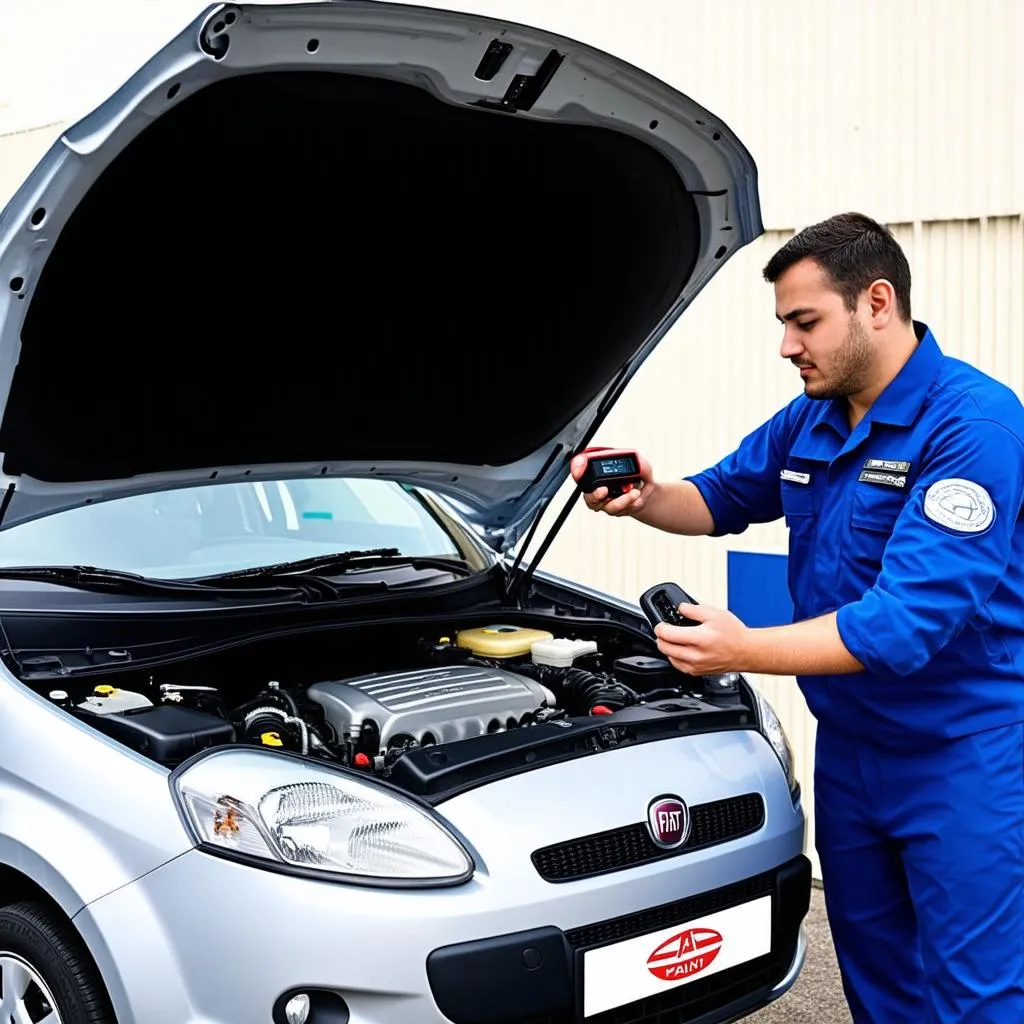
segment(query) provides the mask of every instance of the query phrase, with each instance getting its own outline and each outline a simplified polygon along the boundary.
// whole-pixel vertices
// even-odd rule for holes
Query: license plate
[[[769,953],[771,949],[771,917],[772,899],[770,895],[729,909],[702,916],[681,924],[588,951],[583,956],[583,1015],[588,1017],[712,975]]]

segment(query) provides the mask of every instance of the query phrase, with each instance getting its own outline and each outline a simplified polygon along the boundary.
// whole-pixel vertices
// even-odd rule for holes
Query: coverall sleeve
[[[743,438],[736,450],[716,464],[700,473],[685,478],[696,485],[712,515],[714,526],[711,536],[742,533],[750,524],[770,522],[781,517],[780,473],[784,467],[788,429],[785,409]]]
[[[847,650],[870,671],[907,675],[920,670],[984,608],[1007,567],[1012,554],[1015,527],[1024,501],[1024,447],[1018,437],[1001,424],[987,419],[956,422],[932,449],[899,515],[884,550],[880,573],[874,585],[858,600],[838,609],[837,626]]]

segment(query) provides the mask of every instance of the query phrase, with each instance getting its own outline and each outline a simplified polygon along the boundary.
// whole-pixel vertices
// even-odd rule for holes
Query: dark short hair
[[[763,270],[765,281],[773,284],[794,264],[808,258],[816,262],[824,271],[850,311],[856,308],[858,296],[874,281],[881,277],[890,282],[894,289],[898,316],[905,322],[911,321],[911,271],[904,252],[888,228],[863,214],[851,212],[837,215],[805,228],[784,244],[772,257]]]

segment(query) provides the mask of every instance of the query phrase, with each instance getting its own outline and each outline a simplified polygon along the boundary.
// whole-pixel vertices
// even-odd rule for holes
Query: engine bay
[[[637,653],[637,640],[597,629],[591,635],[499,621],[430,636],[429,632],[360,630],[356,640],[333,633],[258,642],[235,651],[175,664],[160,672],[118,674],[116,682],[80,683],[76,688],[48,691],[48,698],[84,723],[169,768],[211,747],[237,742],[314,758],[380,777],[413,793],[429,796],[489,773],[491,777],[528,765],[634,740],[641,725],[652,738],[711,729],[749,727],[754,720],[748,692],[739,677],[686,677],[658,654]],[[330,672],[336,664],[347,664],[352,671]]]

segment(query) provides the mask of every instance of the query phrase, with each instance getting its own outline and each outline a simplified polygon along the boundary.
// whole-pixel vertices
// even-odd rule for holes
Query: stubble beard
[[[823,380],[805,382],[805,394],[809,399],[823,400],[848,397],[864,390],[869,382],[873,353],[868,334],[861,324],[851,315],[847,333],[843,342],[832,356],[830,374]]]

